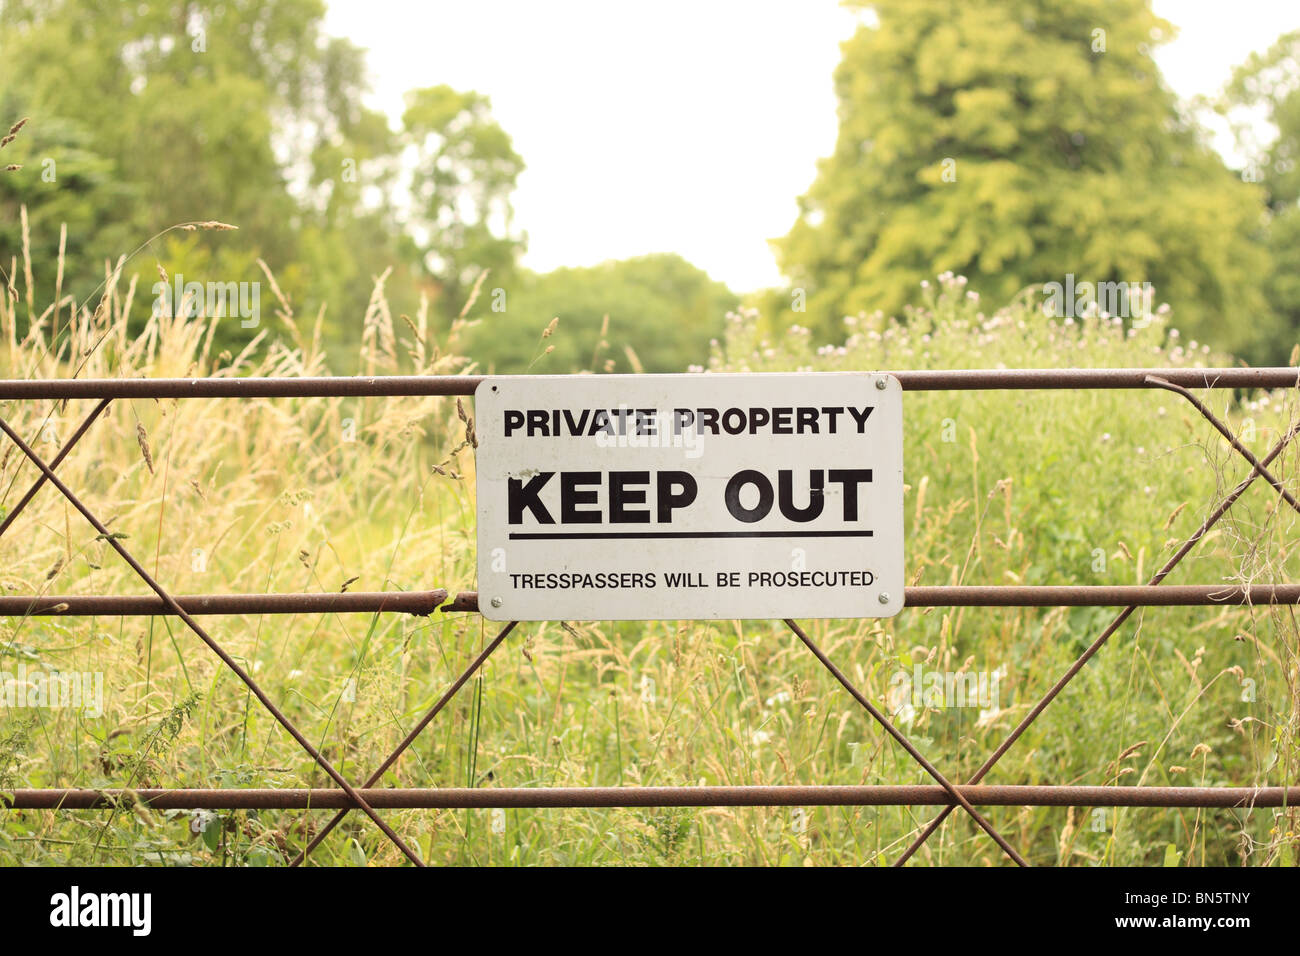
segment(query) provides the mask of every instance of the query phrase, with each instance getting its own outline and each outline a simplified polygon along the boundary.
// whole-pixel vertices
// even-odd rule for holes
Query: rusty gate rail
[[[1257,478],[1263,478],[1284,502],[1300,513],[1300,502],[1267,467],[1300,432],[1298,420],[1261,461],[1189,389],[1300,387],[1300,368],[1262,368],[913,370],[892,372],[906,391],[1096,389],[1164,389],[1184,397],[1251,466],[1251,473],[1236,485],[1145,586],[917,586],[905,588],[905,607],[977,607],[1113,606],[1122,609],[965,784],[953,784],[917,750],[791,619],[785,622],[836,679],[939,785],[756,787],[752,786],[441,789],[374,788],[384,775],[519,623],[511,622],[485,647],[361,787],[353,787],[307,740],[236,661],[193,619],[197,615],[383,612],[428,615],[435,611],[477,613],[477,592],[461,591],[449,603],[447,590],[313,594],[236,594],[172,595],[147,572],[54,472],[112,401],[122,399],[470,396],[486,376],[390,376],[372,377],[0,380],[0,401],[99,399],[56,456],[45,463],[1,417],[0,428],[39,470],[37,480],[0,522],[1,537],[46,482],[53,485],[108,542],[155,594],[151,595],[0,595],[0,616],[178,616],[242,680],[271,714],[338,785],[338,789],[21,789],[0,794],[0,806],[15,809],[98,809],[137,803],[161,809],[330,809],[338,811],[291,863],[298,866],[351,809],[361,809],[415,865],[424,865],[417,854],[377,815],[376,809],[414,808],[716,806],[935,806],[945,808],[914,840],[895,865],[905,863],[956,807],[962,807],[1017,864],[1025,865],[1017,851],[975,810],[975,806],[1078,806],[1239,808],[1295,806],[1300,787],[1179,787],[982,785],[980,780],[1138,607],[1300,604],[1300,584],[1246,585],[1165,585],[1161,582]]]
[[[99,398],[103,399],[471,396],[486,376],[351,376],[286,378],[94,379],[0,380],[0,401],[10,400]],[[878,371],[897,377],[904,391],[1091,389],[1151,389],[1150,375],[1187,388],[1283,388],[1300,386],[1300,369],[1288,367],[1227,368],[1013,369],[922,370]]]
[[[1287,605],[1300,604],[1300,584],[1272,585],[1220,585],[1033,585],[909,586],[904,588],[905,607],[1053,607],[1190,606]],[[479,611],[477,591],[463,591],[457,593],[452,601],[440,607],[442,612],[475,612]],[[0,598],[0,609],[6,605]]]
[[[503,788],[360,788],[359,792],[372,807],[383,809],[593,808],[745,806],[956,806],[956,802],[941,785],[790,785],[786,786],[691,786]],[[961,785],[955,789],[976,806],[1111,807],[1148,808],[1241,808],[1294,806],[1300,799],[1300,787],[1204,787]],[[281,788],[151,789],[23,789],[9,792],[14,809],[87,810],[139,805],[155,809],[333,809],[345,811],[359,807],[342,790]]]
[[[387,612],[405,613],[426,617],[443,605],[448,593],[444,588],[425,591],[363,592],[279,594],[219,594],[173,595],[175,603],[191,615],[208,615]],[[53,616],[166,616],[174,614],[169,605],[156,596],[84,595],[0,595],[0,617]]]
[[[1300,584],[1272,585],[1223,585],[1214,585],[916,586],[905,587],[905,607],[1044,607],[1201,606],[1284,605],[1300,604]],[[458,592],[450,603],[446,589],[418,591],[275,594],[217,594],[173,595],[177,603],[192,615],[208,615],[388,612],[427,616],[435,612],[478,612],[477,592]],[[0,617],[53,616],[169,616],[173,611],[157,596],[85,595],[0,595]]]

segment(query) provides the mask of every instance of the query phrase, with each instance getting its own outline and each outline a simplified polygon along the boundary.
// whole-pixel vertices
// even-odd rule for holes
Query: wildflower
[[[189,827],[191,833],[196,835],[203,833],[219,819],[216,813],[207,809],[202,809],[191,812]]]

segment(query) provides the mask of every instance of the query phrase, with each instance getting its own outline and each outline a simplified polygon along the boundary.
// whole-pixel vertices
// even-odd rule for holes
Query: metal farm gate
[[[934,806],[943,808],[894,863],[902,866],[959,806],[1018,864],[1025,865],[1023,857],[981,814],[976,806],[1159,807],[1243,808],[1293,806],[1300,798],[1300,787],[1227,788],[1223,787],[1036,786],[981,785],[982,780],[1022,734],[1139,607],[1185,605],[1300,604],[1300,584],[1266,586],[1162,585],[1163,581],[1257,478],[1263,478],[1288,506],[1300,512],[1300,503],[1268,468],[1300,430],[1298,419],[1260,460],[1188,389],[1197,388],[1292,388],[1300,386],[1300,369],[1276,368],[1182,369],[949,370],[893,372],[905,391],[1029,389],[1165,389],[1180,395],[1219,431],[1252,468],[1143,586],[941,586],[905,588],[905,607],[1107,606],[1120,610],[965,783],[954,783],[929,761],[814,642],[795,620],[785,624],[845,689],[936,782],[928,786],[781,786],[379,789],[376,784],[517,626],[513,621],[503,627],[378,767],[358,786],[343,777],[197,619],[203,615],[332,612],[476,613],[477,593],[464,591],[448,601],[448,591],[311,594],[174,595],[159,583],[56,473],[61,462],[114,399],[470,396],[483,376],[0,381],[0,400],[98,401],[61,450],[48,463],[0,416],[0,429],[40,471],[39,478],[0,523],[3,536],[46,482],[54,486],[150,588],[154,596],[0,596],[0,615],[177,616],[208,646],[337,785],[339,789],[158,789],[136,790],[23,789],[1,799],[14,809],[96,809],[136,800],[156,809],[328,809],[337,811],[290,864],[300,865],[351,809],[365,813],[414,865],[424,865],[419,856],[385,823],[379,811],[394,808],[549,808],[753,806]]]

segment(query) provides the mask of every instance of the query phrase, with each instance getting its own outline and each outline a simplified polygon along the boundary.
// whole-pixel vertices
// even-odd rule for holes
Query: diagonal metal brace
[[[49,463],[51,469],[57,468],[98,417],[113,400],[107,398],[100,401]],[[20,514],[35,496],[48,478],[42,472],[25,494],[5,516],[0,522],[0,538],[8,530]]]
[[[4,419],[0,417],[0,428],[43,473],[47,480],[55,486],[135,572],[159,597],[171,612],[182,619],[195,633],[257,697],[272,715],[299,744],[416,866],[424,866],[423,861],[378,815],[364,799],[279,709],[252,678],[146,570],[107,528]]]
[[[460,676],[374,772],[365,781],[363,789],[373,788],[382,777],[477,670],[481,667],[519,622],[513,621],[503,627],[496,637],[467,667]],[[340,810],[311,840],[305,848],[291,861],[290,866],[295,867],[303,863],[307,857],[343,819],[349,811],[345,808]]]
[[[785,619],[787,625],[841,684],[900,745],[933,777],[962,808],[966,810],[980,827],[992,837],[1014,862],[1023,867],[1028,865],[1020,855],[992,826],[974,807],[966,796],[940,773],[888,719],[884,714],[851,683],[847,677],[808,636],[793,619]]]
[[[1122,609],[1105,629],[1026,715],[1011,733],[969,779],[968,784],[977,784],[1097,652],[1136,610],[1138,605],[1129,605]],[[1183,559],[1232,506],[1255,480],[1300,432],[1299,419],[1261,461],[1254,460],[1251,473],[1229,493],[1178,550],[1150,579],[1149,585],[1158,585]],[[952,812],[952,807],[944,809],[919,835],[893,865],[902,866],[922,846]]]
[[[1227,427],[1213,412],[1188,389],[1153,375],[1148,375],[1145,380],[1158,387],[1166,389],[1184,397],[1255,469],[1257,473],[1267,481],[1293,509],[1300,513],[1300,502],[1284,486]]]

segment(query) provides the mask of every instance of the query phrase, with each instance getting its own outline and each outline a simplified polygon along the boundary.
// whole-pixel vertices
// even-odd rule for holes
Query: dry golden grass
[[[474,588],[472,410],[447,398],[116,401],[59,472],[159,580],[175,593]],[[522,625],[385,779],[389,786],[539,786],[930,782],[777,622],[593,623]],[[907,409],[908,567],[916,583],[1142,583],[1245,469],[1174,396],[1119,393],[986,393],[909,396]],[[1166,609],[1138,614],[996,767],[988,782],[1258,785],[1297,779],[1296,630],[1291,609]],[[0,671],[26,664],[104,674],[104,713],[97,718],[65,710],[0,709],[0,787],[327,786],[329,782],[195,637],[170,618],[26,619],[0,621]],[[933,811],[903,808],[717,809],[385,813],[430,862],[489,864],[853,864],[892,861]],[[474,615],[212,618],[211,630],[342,772],[356,781],[378,764],[495,631]],[[967,777],[1110,618],[1108,609],[927,609],[884,620],[812,622],[809,633],[867,694],[884,705],[899,670],[1004,673],[996,708],[923,707],[897,716],[904,731],[952,779]],[[0,378],[327,375],[319,317],[298,317],[265,268],[277,313],[241,355],[213,355],[217,320],[151,315],[126,261],[107,265],[103,298],[81,306],[63,295],[37,308],[56,276],[33,277],[24,251],[0,310]],[[1053,328],[1021,307],[988,318],[944,299],[907,326],[864,318],[840,351],[814,353],[799,332],[769,342],[741,315],[712,363],[718,369],[1195,364],[1202,353],[1161,344],[1164,326],[1130,339],[1100,320]],[[0,832],[0,861],[12,863],[277,863],[302,845],[319,813],[166,814],[138,808],[109,812],[6,812]],[[1035,864],[1160,863],[1171,851],[1187,864],[1294,862],[1295,812],[1131,810],[1109,815],[1100,830],[1087,810],[1000,807],[987,815]],[[0,543],[0,587],[13,594],[144,593],[144,588],[59,496],[47,488]],[[1257,489],[1170,582],[1294,580],[1294,520]],[[463,319],[439,338],[426,310],[393,319],[379,277],[361,327],[358,373],[454,374],[470,366],[456,351]],[[59,447],[89,403],[6,402],[0,413],[43,451]],[[1004,864],[999,850],[959,812],[916,857],[919,863]],[[320,848],[321,861],[399,863],[402,857],[357,813]],[[1278,394],[1263,405],[1222,407],[1239,427],[1250,417],[1257,451],[1270,445],[1296,410]],[[0,507],[11,507],[35,472],[9,448],[0,453]],[[1294,483],[1295,454],[1277,466]]]

